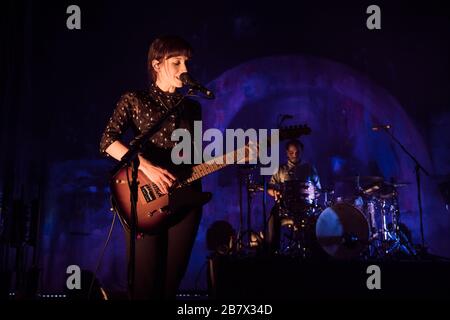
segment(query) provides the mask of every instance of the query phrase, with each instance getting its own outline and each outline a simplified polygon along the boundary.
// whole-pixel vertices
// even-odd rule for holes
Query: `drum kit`
[[[258,186],[254,183],[251,184],[251,192],[265,191],[268,187],[279,191],[280,197],[276,202],[271,213],[277,215],[279,224],[280,242],[276,254],[308,258],[366,259],[385,259],[415,257],[417,253],[411,241],[407,228],[400,220],[399,198],[398,189],[408,186],[410,183],[397,183],[386,181],[382,177],[364,176],[338,178],[339,183],[350,184],[351,195],[347,197],[337,196],[334,188],[323,188],[318,191],[312,182],[293,180],[276,185]]]

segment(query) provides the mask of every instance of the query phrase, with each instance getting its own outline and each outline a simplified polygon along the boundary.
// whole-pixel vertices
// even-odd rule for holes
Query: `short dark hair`
[[[188,42],[182,38],[178,36],[174,35],[163,35],[155,39],[151,44],[148,51],[147,67],[150,78],[153,82],[156,81],[156,73],[152,66],[152,61],[156,60],[160,61],[165,58],[170,58],[176,56],[185,56],[191,59],[192,53],[192,48]]]
[[[303,151],[304,147],[303,143],[300,141],[296,139],[292,139],[288,141],[285,146],[285,150],[288,150],[290,146],[295,146]]]

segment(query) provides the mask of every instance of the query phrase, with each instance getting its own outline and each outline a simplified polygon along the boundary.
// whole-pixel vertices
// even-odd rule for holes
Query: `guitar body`
[[[137,213],[137,231],[142,233],[153,234],[163,230],[182,219],[184,215],[191,208],[201,206],[207,203],[211,198],[211,193],[197,191],[191,186],[186,186],[173,188],[168,194],[161,194],[153,183],[140,171],[138,171],[138,188]],[[131,185],[131,168],[123,168],[110,180],[110,187],[113,198],[115,209],[129,228],[131,217],[131,207],[129,181]]]

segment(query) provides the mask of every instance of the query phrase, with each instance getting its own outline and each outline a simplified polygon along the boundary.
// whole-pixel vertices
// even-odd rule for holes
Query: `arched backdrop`
[[[306,124],[312,129],[312,133],[302,138],[305,148],[305,160],[315,164],[319,172],[323,186],[335,186],[337,194],[345,195],[348,190],[336,178],[357,175],[375,175],[411,184],[399,189],[402,220],[412,232],[414,242],[420,243],[419,219],[413,161],[383,132],[375,132],[370,129],[374,124],[391,124],[395,135],[426,169],[433,170],[427,147],[417,129],[396,99],[385,90],[361,74],[342,64],[315,57],[294,55],[296,56],[274,56],[252,60],[237,66],[223,73],[208,85],[216,94],[216,100],[203,101],[203,129],[212,128],[276,128],[278,115],[287,114],[294,116],[285,125]],[[45,291],[59,290],[65,287],[65,268],[72,263],[93,271],[108,231],[112,216],[109,212],[106,168],[113,167],[107,160],[81,160],[57,163],[51,168],[45,204],[46,214],[42,231],[43,241],[41,246],[43,271],[42,283]],[[188,270],[181,286],[182,290],[206,289],[205,263],[208,252],[206,245],[206,231],[215,220],[226,220],[238,231],[240,220],[238,166],[231,166],[203,179],[204,189],[214,191],[213,200],[204,207],[204,213]],[[422,193],[424,217],[425,240],[432,253],[449,256],[450,219],[436,185],[431,179],[422,175]],[[123,232],[117,224],[97,276],[109,291],[126,291],[125,250]],[[262,192],[254,194],[251,204],[252,230],[262,231]],[[243,193],[244,219],[247,214],[247,199]],[[273,203],[267,198],[266,215]]]

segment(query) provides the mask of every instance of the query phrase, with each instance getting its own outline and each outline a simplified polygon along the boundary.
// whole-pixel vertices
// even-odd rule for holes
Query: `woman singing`
[[[200,105],[194,101],[183,97],[176,89],[182,87],[181,74],[187,71],[187,63],[191,56],[191,46],[184,40],[176,36],[163,36],[154,40],[149,48],[148,57],[148,70],[151,81],[148,89],[140,91],[132,91],[124,93],[119,100],[102,136],[100,146],[100,152],[117,160],[121,159],[128,150],[127,146],[120,140],[127,129],[131,128],[135,137],[146,131],[151,127],[165,114],[182,100],[179,107],[180,111],[173,114],[166,120],[159,131],[151,137],[143,151],[139,156],[140,163],[139,170],[147,176],[159,189],[163,193],[167,193],[176,179],[175,166],[171,160],[171,150],[175,144],[171,139],[172,131],[178,128],[185,128],[193,133],[193,121],[201,119]],[[201,217],[201,208],[194,208],[185,213],[182,220],[155,235],[140,234],[136,240],[136,254],[135,277],[133,295],[134,299],[174,299],[179,285],[186,271]],[[126,231],[128,246],[130,241],[129,231]]]

